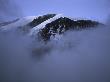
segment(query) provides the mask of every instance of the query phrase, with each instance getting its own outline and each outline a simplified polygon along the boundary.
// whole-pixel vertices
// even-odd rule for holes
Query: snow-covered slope
[[[37,26],[32,28],[29,34],[32,35],[36,35],[36,32],[37,34],[39,30],[44,28],[47,24],[52,22],[53,21],[54,21],[59,18],[64,16],[61,14],[59,14],[55,16],[54,17],[47,20],[43,22]]]
[[[5,26],[2,26],[0,29],[5,31],[8,30],[14,29],[14,28],[26,25],[27,24],[33,20],[33,19],[37,17],[38,16],[30,16],[22,18],[21,18],[17,21],[13,23],[9,24]]]
[[[66,17],[61,14],[45,14],[47,15],[34,16],[30,16],[22,18],[21,18],[18,20],[14,22],[7,25],[2,26],[0,29],[0,30],[4,31],[8,31],[9,30],[18,28],[25,32],[26,30],[27,35],[32,36],[36,36],[38,33],[38,36],[44,40],[48,40],[52,37],[51,36],[55,38],[62,34],[68,30],[80,30],[88,28],[95,27],[100,24],[99,22],[85,19],[84,21],[84,19],[80,19],[74,18],[73,19],[69,17]]]

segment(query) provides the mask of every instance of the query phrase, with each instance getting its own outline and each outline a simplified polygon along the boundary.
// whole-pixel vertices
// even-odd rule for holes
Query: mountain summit
[[[0,29],[3,30],[8,30],[14,28],[12,29],[17,28],[18,28],[29,34],[30,36],[32,35],[36,36],[38,35],[42,40],[46,41],[50,40],[51,37],[55,37],[56,35],[60,35],[69,30],[75,31],[75,30],[79,31],[80,30],[86,29],[93,28],[97,27],[98,25],[102,25],[102,24],[96,21],[89,20],[85,19],[72,19],[68,17],[66,17],[60,14],[45,14],[47,15],[35,16],[25,17],[21,19],[17,19],[17,20],[13,22],[9,22],[9,24],[3,25],[2,26]],[[3,24],[5,24],[4,22]]]

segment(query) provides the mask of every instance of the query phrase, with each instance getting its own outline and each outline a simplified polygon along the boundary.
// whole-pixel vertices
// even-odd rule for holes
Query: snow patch
[[[54,17],[47,20],[43,22],[37,26],[31,29],[30,33],[28,34],[31,35],[36,35],[41,28],[42,30],[45,26],[47,24],[60,18],[60,17],[64,17],[63,16],[62,14],[59,14],[55,16]]]
[[[4,31],[5,31],[13,29],[27,24],[39,16],[27,16],[29,17],[24,17],[18,20],[17,22],[9,24],[10,25],[2,26],[0,29]]]

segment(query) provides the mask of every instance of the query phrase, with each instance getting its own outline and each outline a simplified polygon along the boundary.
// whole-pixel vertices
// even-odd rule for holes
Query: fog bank
[[[110,80],[109,78],[110,74],[110,54],[110,42],[109,44],[110,40],[109,34],[110,36],[110,30],[109,26],[105,27],[101,27],[94,29],[78,31],[70,31],[66,32],[60,40],[56,41],[52,41],[47,44],[42,43],[37,41],[30,37],[25,35],[24,36],[20,33],[16,31],[16,32],[1,33],[0,36],[0,68],[0,78],[1,82],[7,81],[7,82],[11,81],[18,82],[16,81],[24,82],[28,82],[32,81],[37,82],[41,81],[42,82],[48,81],[48,82],[52,81],[53,82],[57,81],[58,82],[64,82],[71,81],[69,82],[77,81],[81,82],[88,81],[97,81],[104,82],[102,81],[109,82]],[[36,52],[36,53],[33,54],[32,52],[35,48]]]

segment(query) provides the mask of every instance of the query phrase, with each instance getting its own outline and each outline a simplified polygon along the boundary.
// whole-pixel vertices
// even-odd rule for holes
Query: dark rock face
[[[60,35],[69,30],[74,30],[72,31],[76,30],[78,31],[80,30],[92,28],[98,27],[96,26],[100,25],[104,25],[96,21],[88,20],[76,20],[61,16],[59,17],[57,19],[57,16],[55,21],[54,19],[50,21],[48,21],[50,22],[46,24],[44,28],[44,25],[43,28],[39,30],[38,35],[37,35],[41,40],[45,41],[49,41],[52,35],[53,39],[54,38],[56,34]],[[47,20],[56,16],[57,15],[55,14],[45,14],[47,15],[40,16],[34,19],[34,20],[27,24],[23,26],[20,26],[19,29],[21,33],[21,31],[26,34],[30,32],[31,29],[42,23]],[[3,26],[13,23],[19,20],[19,19],[16,20],[8,22],[0,23],[0,27]]]
[[[40,16],[36,18],[31,22],[28,24],[24,26],[20,27],[20,30],[27,33],[29,32],[29,30],[38,25],[51,18],[55,16],[57,14],[45,14],[47,15]]]
[[[55,36],[57,34],[61,34],[68,30],[80,30],[88,28],[92,28],[97,26],[100,24],[98,22],[89,20],[77,20],[77,21],[70,19],[66,17],[62,17],[52,22],[47,24],[45,27],[46,28],[41,29],[39,33],[40,37],[45,41],[49,40],[51,36]]]
[[[35,27],[36,26],[49,19],[55,16],[57,14],[48,14],[46,15],[40,16],[32,21],[33,22],[29,23],[29,26]]]

